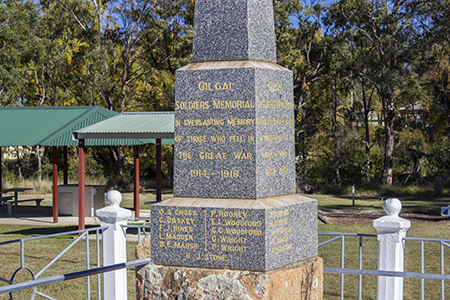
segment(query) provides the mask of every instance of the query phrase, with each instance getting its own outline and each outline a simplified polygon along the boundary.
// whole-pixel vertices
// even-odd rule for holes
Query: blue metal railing
[[[340,293],[341,299],[344,299],[344,275],[359,275],[358,290],[358,299],[362,299],[362,275],[385,276],[411,278],[421,279],[421,299],[424,300],[425,296],[424,280],[428,279],[441,280],[441,299],[445,300],[445,288],[444,283],[446,280],[450,280],[450,275],[444,273],[445,268],[444,253],[444,247],[450,248],[450,240],[438,239],[416,238],[404,238],[403,241],[419,241],[421,244],[420,256],[421,266],[421,272],[402,272],[388,271],[368,270],[362,269],[363,256],[362,255],[362,242],[364,237],[374,238],[378,235],[345,233],[319,233],[320,236],[335,236],[332,238],[317,245],[320,247],[336,241],[341,241],[341,263],[340,268],[330,268],[324,267],[323,270],[324,273],[340,274]],[[424,242],[435,242],[440,243],[440,274],[425,273],[424,250]],[[359,237],[359,269],[346,269],[344,264],[345,250],[345,237]]]
[[[78,230],[53,234],[43,236],[39,236],[2,242],[0,242],[0,246],[15,243],[20,243],[20,266],[13,274],[10,280],[0,277],[0,280],[13,286],[14,278],[18,272],[23,269],[27,270],[31,275],[34,282],[39,277],[60,258],[72,248],[77,243],[84,238],[86,239],[86,267],[88,271],[90,267],[89,242],[89,232],[95,232],[96,236],[97,267],[100,267],[100,257],[99,234],[100,232],[108,227],[98,227],[82,230]],[[45,266],[35,275],[33,271],[25,265],[25,242],[44,239],[77,234],[79,235],[71,244],[64,249],[49,263]],[[33,296],[38,295],[48,299],[54,299],[49,296],[37,291],[35,287],[33,289]],[[87,292],[90,296],[90,278],[88,275],[87,280]],[[100,287],[100,275],[98,275],[98,284]],[[101,297],[99,287],[98,292],[98,297]],[[12,294],[10,294],[10,299],[12,299]]]
[[[34,288],[45,285],[64,281],[78,278],[87,277],[94,275],[99,275],[103,273],[117,270],[125,268],[129,268],[147,264],[150,262],[150,257],[145,259],[137,260],[118,264],[101,267],[93,269],[61,275],[40,279],[38,279],[26,282],[0,287],[0,294],[10,293],[21,290],[30,288]],[[54,299],[52,298],[46,298],[49,299]]]
[[[149,225],[145,225],[145,222],[144,225],[122,225],[122,228],[127,229],[138,229],[138,233],[137,231],[138,237],[138,243],[141,242],[141,237],[142,235],[141,230],[145,235],[149,235],[151,233],[148,233],[145,231],[146,229],[150,232],[151,226]]]
[[[20,243],[20,267],[15,271],[10,280],[0,277],[0,281],[10,284],[8,286],[0,287],[0,294],[10,293],[10,299],[13,299],[12,292],[30,288],[33,288],[32,299],[37,295],[49,299],[53,298],[36,290],[37,287],[49,284],[83,277],[87,277],[87,291],[88,299],[90,299],[90,276],[97,275],[97,287],[98,299],[101,299],[101,281],[100,274],[106,272],[148,264],[150,262],[150,258],[132,261],[104,267],[100,267],[100,250],[99,233],[109,227],[98,227],[83,230],[78,230],[28,238],[12,240],[10,241],[0,242],[0,246],[15,243]],[[30,241],[76,234],[80,235],[63,250],[49,263],[45,266],[35,275],[32,270],[25,265],[25,242]],[[76,244],[85,237],[86,240],[86,270],[78,272],[70,273],[46,278],[38,279],[41,275]],[[96,252],[97,258],[96,262],[97,268],[90,269],[89,240],[89,232],[95,232],[96,236]],[[16,275],[22,269],[27,270],[31,275],[33,280],[26,282],[15,284],[13,282]],[[138,242],[141,242],[141,231],[148,235],[144,230],[150,230],[150,225],[127,225],[121,226],[125,229],[138,229]]]

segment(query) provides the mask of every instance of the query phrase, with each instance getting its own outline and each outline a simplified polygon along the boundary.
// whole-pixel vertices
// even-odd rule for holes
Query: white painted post
[[[102,226],[109,226],[106,230],[103,231],[103,266],[106,266],[126,262],[126,230],[120,225],[126,225],[128,220],[132,215],[130,210],[124,209],[119,206],[122,200],[120,192],[113,190],[107,193],[106,196],[107,207],[97,210],[96,214],[100,221]],[[104,299],[113,300],[127,300],[127,270],[125,269],[104,273],[103,277],[104,281]]]
[[[377,230],[378,246],[378,270],[389,271],[395,271],[404,272],[404,244],[403,239],[411,225],[410,221],[398,216],[401,210],[402,206],[401,202],[395,198],[388,198],[383,204],[383,208],[387,215],[373,221],[373,227]],[[398,277],[378,276],[377,300],[403,300],[403,277]]]

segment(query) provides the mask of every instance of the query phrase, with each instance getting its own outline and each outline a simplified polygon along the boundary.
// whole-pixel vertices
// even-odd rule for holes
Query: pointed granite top
[[[194,34],[193,57],[194,62],[210,61],[233,60],[259,60],[263,61],[276,62],[276,53],[273,8],[273,4],[272,0],[196,0],[195,5]]]

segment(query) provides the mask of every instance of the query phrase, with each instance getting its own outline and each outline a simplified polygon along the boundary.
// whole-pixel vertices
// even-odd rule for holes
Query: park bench
[[[29,202],[33,201],[36,202],[37,210],[38,213],[40,210],[40,206],[41,202],[45,199],[43,198],[35,198],[33,199],[25,199],[16,201],[13,203],[17,202],[17,203],[22,202]],[[16,204],[15,211],[17,211],[17,204]],[[12,203],[14,202],[10,202]]]
[[[7,196],[3,197],[0,197],[0,204],[2,204],[2,203],[13,199],[13,197],[11,196]]]

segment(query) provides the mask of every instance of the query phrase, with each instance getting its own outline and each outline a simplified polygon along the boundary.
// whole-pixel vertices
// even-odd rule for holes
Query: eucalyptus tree
[[[17,105],[24,97],[24,88],[27,84],[27,65],[38,57],[43,54],[43,49],[41,41],[35,34],[35,29],[39,21],[39,15],[36,5],[31,1],[7,0],[0,2],[0,102],[0,106],[6,106]]]
[[[328,40],[326,34],[326,27],[322,25],[327,7],[319,3],[312,3],[308,5],[298,0],[282,0],[274,2],[275,28],[277,43],[277,56],[279,64],[293,71],[294,85],[294,109],[296,121],[296,155],[301,158],[298,163],[298,173],[300,177],[309,178],[307,165],[310,153],[314,151],[310,141],[319,129],[318,125],[328,116],[328,102],[321,92],[317,93],[321,86],[320,82],[324,77],[324,70]]]
[[[420,60],[418,65],[421,67],[422,79],[423,84],[429,88],[432,96],[428,106],[430,110],[429,114],[434,126],[432,134],[437,138],[440,136],[447,136],[450,128],[450,37],[449,33],[450,29],[450,1],[446,0],[437,0],[419,1],[413,2],[415,15],[420,21],[421,28],[424,32],[424,37],[419,45],[423,48],[423,55]]]
[[[167,110],[173,108],[174,70],[188,62],[191,44],[192,30],[193,0],[40,0],[42,24],[41,28],[42,38],[46,38],[46,58],[32,66],[30,81],[34,84],[29,89],[29,99],[35,99],[47,105],[99,105],[120,113],[129,110]],[[123,174],[124,152],[122,147],[110,147],[110,154],[114,162],[115,174]]]
[[[401,0],[341,0],[331,5],[329,16],[334,27],[339,30],[352,33],[348,38],[364,46],[355,59],[359,67],[358,75],[364,84],[372,85],[381,101],[385,132],[384,159],[382,182],[386,184],[393,184],[393,169],[395,132],[394,123],[396,116],[396,108],[404,102],[404,93],[411,82],[417,79],[411,66],[416,54],[411,42],[418,38],[420,32],[416,28],[414,17],[409,10],[410,1]]]

